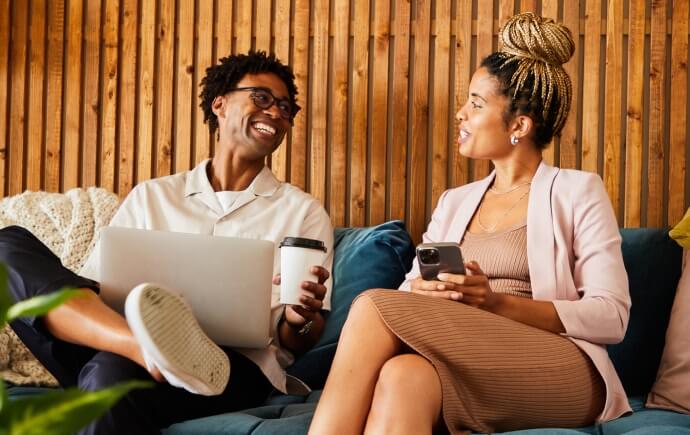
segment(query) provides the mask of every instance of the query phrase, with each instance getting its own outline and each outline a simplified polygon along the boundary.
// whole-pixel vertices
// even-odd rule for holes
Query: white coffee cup
[[[299,298],[303,294],[313,297],[312,293],[301,288],[302,281],[312,281],[317,282],[318,278],[309,270],[314,266],[322,265],[325,259],[327,253],[323,241],[311,239],[295,237],[286,237],[279,245],[281,253],[281,279],[280,304],[303,305]]]

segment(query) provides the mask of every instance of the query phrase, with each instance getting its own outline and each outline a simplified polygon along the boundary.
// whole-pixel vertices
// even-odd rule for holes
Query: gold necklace
[[[483,204],[483,199],[480,205],[477,214],[477,222],[480,228],[487,233],[491,233],[508,215],[517,205],[523,199],[526,197],[530,190],[529,188],[525,193],[520,196],[517,201],[515,201],[499,219],[489,228],[484,226],[481,221],[481,212]]]
[[[502,195],[510,193],[518,189],[523,186],[531,184],[531,179],[530,181],[523,183],[517,185],[512,188],[509,189],[504,191],[500,191],[495,188],[495,186],[493,186],[489,189],[493,194],[498,195]]]

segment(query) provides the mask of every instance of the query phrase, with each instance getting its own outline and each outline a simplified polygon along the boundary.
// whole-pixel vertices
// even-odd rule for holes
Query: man
[[[154,389],[133,391],[103,417],[86,429],[84,433],[154,433],[178,421],[260,405],[273,389],[291,393],[305,386],[285,374],[284,368],[293,361],[293,354],[304,352],[317,342],[325,322],[320,312],[331,305],[325,283],[332,263],[332,228],[326,212],[315,199],[289,184],[279,182],[263,162],[279,146],[298,111],[293,73],[271,55],[252,53],[222,58],[218,65],[208,68],[201,95],[205,121],[217,138],[216,154],[192,170],[138,184],[123,202],[110,224],[115,226],[266,239],[278,243],[286,235],[324,240],[329,255],[323,264],[311,268],[318,282],[303,282],[301,286],[315,297],[302,296],[302,306],[281,306],[278,301],[279,255],[275,255],[272,307],[273,341],[267,349],[238,351],[216,346],[201,331],[188,306],[164,289],[146,284],[137,287],[127,299],[127,320],[104,304],[97,294],[98,255],[91,255],[79,277],[66,269],[48,249],[26,230],[13,226],[0,231],[0,258],[10,269],[10,288],[16,300],[47,293],[67,285],[80,288],[85,297],[71,300],[42,318],[16,322],[12,325],[20,338],[63,386],[75,385],[88,390],[96,390],[132,378],[159,380]]]

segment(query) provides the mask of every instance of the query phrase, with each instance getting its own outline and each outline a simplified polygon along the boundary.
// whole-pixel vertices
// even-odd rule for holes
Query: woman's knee
[[[440,387],[440,383],[437,372],[433,366],[428,360],[421,356],[416,354],[404,354],[393,357],[384,364],[380,372],[377,384],[377,389],[380,388],[383,393],[389,392],[393,395],[413,393],[432,388]]]

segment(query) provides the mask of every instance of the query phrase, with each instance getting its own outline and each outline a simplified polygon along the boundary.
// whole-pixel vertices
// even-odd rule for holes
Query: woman
[[[627,326],[630,302],[616,219],[600,178],[594,174],[546,166],[540,152],[563,127],[570,106],[571,83],[562,66],[574,54],[573,40],[567,28],[527,12],[511,18],[501,31],[502,49],[485,58],[471,80],[468,101],[458,112],[460,154],[471,158],[492,160],[495,169],[487,178],[443,193],[424,237],[424,242],[459,241],[466,261],[466,275],[439,274],[438,281],[422,281],[416,261],[401,288],[410,292],[375,289],[355,300],[341,337],[333,365],[309,432],[313,433],[405,433],[424,434],[445,426],[451,433],[467,430],[490,432],[540,427],[578,427],[617,417],[630,410],[623,388],[603,345],[622,341]]]

